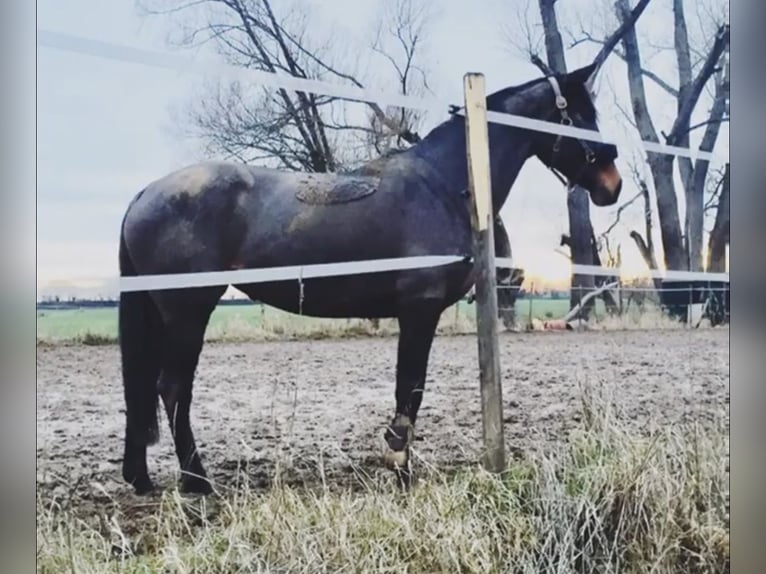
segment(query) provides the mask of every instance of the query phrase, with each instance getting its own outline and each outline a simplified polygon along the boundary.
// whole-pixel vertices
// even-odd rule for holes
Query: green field
[[[347,335],[374,333],[368,322],[342,319],[332,320],[310,318],[289,314],[272,308],[255,305],[221,305],[213,312],[208,329],[208,338],[270,339],[290,337]],[[117,338],[117,308],[84,308],[60,310],[42,309],[37,312],[37,340],[53,342],[74,341],[98,343],[113,341]],[[523,299],[516,303],[517,320],[521,323],[528,322],[531,304],[531,317],[543,320],[555,317],[561,317],[568,311],[568,299]],[[472,329],[475,312],[475,306],[462,302],[457,306],[445,311],[441,324],[441,329],[455,332],[461,332]],[[386,334],[394,328],[393,321],[385,321],[377,331],[381,334]],[[597,314],[603,314],[600,304],[597,308]]]

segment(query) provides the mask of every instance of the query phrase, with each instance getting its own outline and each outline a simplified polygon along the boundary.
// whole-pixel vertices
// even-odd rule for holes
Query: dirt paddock
[[[356,467],[381,473],[382,432],[394,409],[395,338],[304,342],[207,344],[202,353],[194,390],[192,423],[208,474],[220,485],[230,485],[238,466],[250,462],[249,473],[255,482],[266,482],[280,460],[297,476],[319,475],[318,460],[325,475],[347,476]],[[590,385],[609,395],[619,410],[614,414],[639,431],[680,421],[728,419],[729,330],[721,328],[698,330],[501,334],[506,446],[512,456],[558,440],[579,421],[583,385]],[[124,419],[118,347],[57,346],[37,349],[37,486],[42,493],[65,495],[92,493],[95,484],[108,497],[129,494],[120,476]],[[434,344],[425,394],[417,429],[416,456],[439,467],[474,462],[481,444],[481,427],[476,337],[438,337]],[[160,486],[172,486],[177,478],[177,467],[166,419],[162,415],[160,444],[149,449],[150,474]]]

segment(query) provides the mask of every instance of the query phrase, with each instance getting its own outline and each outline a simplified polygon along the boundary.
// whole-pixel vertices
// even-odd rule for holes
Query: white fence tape
[[[369,102],[399,107],[442,112],[450,107],[450,103],[436,98],[420,98],[392,92],[387,92],[297,77],[287,74],[272,73],[231,65],[221,61],[197,61],[174,54],[158,52],[69,34],[51,30],[37,29],[37,41],[40,46],[96,57],[191,73],[206,74],[243,79],[269,87],[303,91],[356,101]],[[613,140],[605,138],[599,132],[539,120],[517,115],[488,111],[487,122],[496,123],[559,135],[579,138],[591,141],[619,144]],[[720,154],[647,141],[639,140],[646,151],[662,154],[728,162]],[[458,107],[457,115],[462,113]]]
[[[570,265],[573,273],[585,275],[603,276],[610,277],[651,278],[669,281],[702,281],[729,282],[729,273],[716,273],[700,272],[665,270],[660,269],[656,270],[648,270],[641,272],[627,272],[618,268],[603,267],[577,264]]]
[[[433,267],[463,261],[471,262],[471,258],[458,256],[417,256],[410,257],[305,265],[223,271],[120,277],[120,288],[121,292],[167,289],[259,283],[289,280],[304,280],[308,279]]]
[[[122,292],[233,285],[293,280],[298,281],[310,279],[426,268],[461,262],[471,262],[472,258],[468,257],[448,255],[420,256],[307,265],[301,265],[252,269],[241,269],[225,271],[132,276],[120,278],[120,288]],[[585,275],[639,278],[649,277],[673,281],[702,281],[729,282],[729,273],[713,273],[657,270],[629,274],[620,269],[585,265],[571,265],[572,272]],[[512,268],[515,264],[511,258],[497,257],[496,268]]]

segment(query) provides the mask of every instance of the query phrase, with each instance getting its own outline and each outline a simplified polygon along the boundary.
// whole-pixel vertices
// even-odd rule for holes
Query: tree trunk
[[[693,271],[701,271],[703,267],[704,202],[705,187],[709,169],[709,160],[698,159],[695,163],[691,182],[686,195],[686,212],[688,253],[690,261],[689,268]],[[715,99],[711,108],[706,128],[699,149],[703,151],[712,151],[720,131],[721,123],[724,117],[727,99],[724,84],[723,74],[720,74],[716,86]]]
[[[707,272],[727,273],[726,258],[726,248],[729,242],[730,234],[730,194],[729,173],[730,165],[726,163],[724,177],[718,203],[714,226],[709,238],[707,264]],[[712,282],[711,287],[715,287],[708,302],[706,314],[712,326],[727,322],[730,314],[730,299],[728,282]]]
[[[608,315],[619,314],[619,305],[611,290],[603,290],[599,295],[605,305]],[[595,235],[591,229],[591,236],[590,240],[593,264],[598,267],[603,267],[603,263],[600,256]],[[619,282],[618,276],[594,276],[594,288],[599,288],[606,284],[610,283]]]
[[[650,154],[649,153],[649,162],[654,181],[660,227],[660,232],[666,268],[670,270],[686,270],[688,266],[681,229],[677,199],[673,178],[673,169],[674,157],[667,155]]]
[[[707,263],[706,267],[709,272],[726,273],[726,247],[729,243],[730,231],[730,192],[729,175],[730,165],[727,163],[725,167],[724,178],[718,204],[714,226],[709,238]]]
[[[655,188],[665,262],[668,269],[683,270],[687,268],[687,259],[684,249],[673,176],[674,156],[647,152],[648,162],[651,170]],[[628,71],[629,86],[632,102],[633,113],[642,139],[653,142],[659,142],[658,136],[649,113],[643,81],[643,73],[639,47],[635,28],[629,28],[622,39]],[[617,15],[621,21],[625,21],[630,12],[628,0],[617,0]]]
[[[555,0],[539,0],[539,5],[543,28],[547,62],[549,67],[556,73],[561,74],[565,73],[567,68],[563,44],[557,21],[555,9]]]
[[[587,191],[579,187],[575,187],[568,192],[567,203],[569,218],[569,243],[571,258],[573,264],[594,265],[593,254],[593,247],[591,241],[593,234],[589,211],[589,197]],[[579,274],[573,273],[571,279],[570,302],[570,308],[577,306],[583,297],[595,287],[595,276],[587,274]],[[582,309],[582,318],[586,320],[596,304],[593,297]]]

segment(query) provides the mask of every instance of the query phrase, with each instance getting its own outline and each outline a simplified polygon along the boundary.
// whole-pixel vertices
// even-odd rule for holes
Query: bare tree
[[[510,40],[517,50],[524,52],[526,57],[545,74],[561,74],[567,71],[566,56],[556,12],[556,0],[537,0],[542,27],[542,43],[535,36],[526,13],[519,13],[519,19],[523,27],[520,32],[511,32]],[[601,265],[599,253],[590,216],[589,197],[587,191],[579,186],[575,185],[570,187],[567,197],[567,204],[569,223],[569,234],[561,236],[561,245],[569,246],[572,263],[584,265]],[[633,26],[648,4],[650,0],[640,0],[635,8],[605,42],[595,59],[602,64],[623,36]],[[593,289],[597,282],[593,275],[583,275],[574,273],[571,279],[570,307],[575,308],[586,294]],[[587,316],[595,304],[595,298],[591,298],[589,303],[583,306],[582,315]],[[604,295],[608,308],[614,309],[614,300],[607,291]],[[544,48],[545,56],[541,55],[541,43]],[[528,4],[524,11],[529,11]],[[599,283],[607,279],[601,278]]]
[[[626,63],[634,124],[643,140],[659,143],[661,134],[666,144],[689,147],[691,143],[690,135],[695,129],[706,128],[697,149],[712,152],[723,122],[728,120],[728,75],[723,72],[729,44],[729,24],[721,21],[707,46],[695,46],[690,42],[689,33],[683,0],[672,0],[673,16],[673,47],[677,64],[678,82],[677,88],[643,64],[637,32],[632,28],[621,38],[622,50],[616,50],[617,55]],[[699,270],[703,268],[702,254],[704,223],[704,199],[710,161],[679,157],[678,170],[685,197],[686,213],[683,228],[680,219],[674,172],[675,156],[648,152],[647,159],[655,192],[665,264],[668,269],[683,270]],[[676,100],[676,113],[669,130],[658,132],[650,113],[644,81],[649,79]],[[711,78],[714,82],[713,100],[706,120],[692,126],[691,119]],[[656,265],[651,245],[651,236],[642,238],[637,231],[630,232],[647,262]],[[616,0],[615,7],[618,21],[625,22],[631,13],[630,0]],[[594,34],[584,30],[581,38],[574,42],[590,41],[602,43]],[[648,198],[648,187],[642,179],[641,190]]]
[[[420,60],[425,42],[429,12],[424,4],[403,0],[387,3],[372,44],[365,51],[328,32],[322,38],[311,23],[307,5],[273,3],[269,0],[141,0],[146,13],[173,17],[174,28],[181,36],[173,42],[185,47],[213,46],[228,63],[254,70],[286,74],[300,78],[340,82],[365,88],[362,74],[356,73],[361,57],[378,55],[403,93],[417,93],[427,88],[426,73]],[[206,142],[206,152],[250,163],[261,163],[291,170],[318,172],[332,172],[347,169],[393,146],[408,145],[420,140],[417,129],[422,117],[417,114],[395,108],[383,110],[375,103],[365,104],[367,111],[336,98],[299,91],[267,88],[241,81],[214,84],[203,96],[195,96],[188,111],[192,134]]]
[[[429,90],[428,81],[428,71],[419,57],[419,51],[427,35],[427,26],[433,14],[430,3],[424,1],[416,2],[412,0],[396,0],[385,2],[377,24],[377,28],[372,45],[372,50],[395,71],[398,89],[403,95],[420,95]],[[421,137],[413,130],[422,123],[423,115],[421,111],[407,108],[390,107],[383,111],[373,106],[369,114],[370,129],[367,133],[372,150],[378,155],[383,155],[419,141]]]

